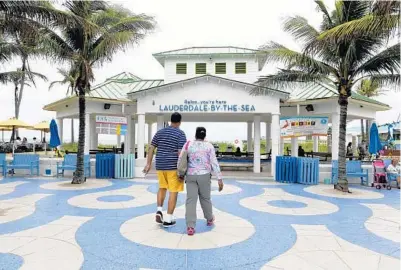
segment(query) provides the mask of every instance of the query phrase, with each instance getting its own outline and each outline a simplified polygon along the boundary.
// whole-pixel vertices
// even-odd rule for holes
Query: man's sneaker
[[[163,224],[163,215],[161,211],[157,211],[155,219],[156,219],[156,223],[161,224]]]
[[[163,227],[167,228],[172,227],[176,225],[176,221],[172,220],[173,221],[169,222],[164,221],[163,223]]]
[[[207,220],[207,226],[213,226],[214,225],[215,217],[213,216],[214,217],[210,220]]]
[[[187,234],[190,236],[194,235],[195,231],[195,229],[191,227],[188,227],[187,230]]]

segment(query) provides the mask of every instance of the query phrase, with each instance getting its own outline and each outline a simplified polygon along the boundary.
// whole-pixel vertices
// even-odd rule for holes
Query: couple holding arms
[[[218,178],[219,192],[223,189],[222,175],[218,164],[213,145],[205,140],[206,136],[206,129],[202,127],[197,128],[195,134],[195,140],[187,142],[185,134],[180,128],[182,116],[178,113],[174,113],[171,117],[171,125],[158,131],[153,138],[149,150],[147,158],[147,163],[143,171],[146,174],[150,171],[152,163],[154,151],[157,147],[156,163],[156,167],[159,184],[159,189],[157,195],[157,203],[156,222],[166,227],[174,226],[176,222],[173,219],[173,215],[176,205],[178,193],[183,191],[185,181],[187,191],[186,206],[186,216],[187,232],[189,236],[195,234],[196,214],[196,209],[198,197],[208,226],[213,226],[215,218],[213,214],[211,198],[211,173],[214,172]],[[185,175],[178,175],[177,166],[183,158],[187,158],[187,170]],[[168,189],[169,193],[167,215],[162,214],[163,205],[166,195]]]

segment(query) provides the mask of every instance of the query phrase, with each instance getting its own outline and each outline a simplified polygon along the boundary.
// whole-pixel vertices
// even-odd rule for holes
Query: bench
[[[248,163],[240,162],[236,163],[228,162],[219,162],[219,165],[221,169],[226,168],[237,168],[238,171],[241,168],[245,168],[247,170],[254,167],[253,163]],[[263,169],[262,164],[260,167],[260,170],[262,173]]]
[[[2,153],[0,153],[0,167],[2,171],[2,173],[4,176],[6,171],[5,168],[6,158],[6,154]]]
[[[11,168],[14,172],[15,169],[29,169],[30,171],[30,175],[32,176],[35,169],[36,169],[36,175],[39,176],[39,155],[35,154],[14,154],[13,160],[8,164],[6,163],[8,162],[4,162],[3,171],[3,175],[6,175],[7,170]]]
[[[366,169],[362,169],[362,162],[358,160],[356,161],[347,161],[346,164],[346,176],[352,178],[357,177],[361,179],[361,184],[362,186],[365,182],[367,186],[368,184],[368,170]],[[337,183],[338,179],[338,161],[333,159],[332,164],[332,184]]]
[[[64,160],[60,163],[61,162],[57,162],[56,178],[57,177],[58,178],[60,174],[64,177],[64,171],[67,170],[75,171],[76,169],[77,159],[77,155],[75,154],[68,154],[64,156]],[[90,159],[90,155],[84,155],[84,170],[85,176],[89,177],[91,176]]]
[[[320,152],[316,152],[310,151],[312,152],[305,152],[305,155],[308,157],[313,157],[311,158],[318,157],[322,157],[323,159],[319,161],[328,161],[328,158],[331,158],[332,154],[330,153]]]

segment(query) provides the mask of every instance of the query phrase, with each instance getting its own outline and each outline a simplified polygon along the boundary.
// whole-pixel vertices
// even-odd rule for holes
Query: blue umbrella
[[[373,123],[370,130],[370,134],[369,149],[369,153],[373,154],[377,154],[382,148],[382,145],[379,136],[378,129],[376,123]]]
[[[61,145],[60,139],[59,137],[57,124],[55,120],[53,119],[50,124],[50,144],[49,142],[50,147],[55,148],[60,145]]]

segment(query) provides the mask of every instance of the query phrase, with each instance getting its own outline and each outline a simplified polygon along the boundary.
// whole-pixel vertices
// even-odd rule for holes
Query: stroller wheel
[[[381,186],[380,185],[376,185],[376,189],[381,189]]]
[[[387,187],[387,190],[391,190],[391,186],[389,184]]]

